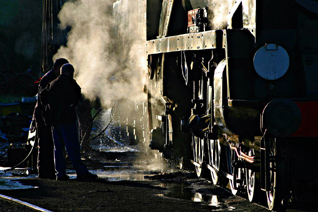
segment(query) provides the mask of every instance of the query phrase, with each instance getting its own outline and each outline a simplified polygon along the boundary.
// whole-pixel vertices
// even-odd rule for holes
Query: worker
[[[48,84],[58,77],[60,73],[60,67],[65,64],[69,62],[64,58],[60,58],[55,61],[52,69],[49,71],[41,78],[38,89],[38,99],[35,108],[33,118],[35,120],[37,133],[38,151],[38,158],[37,163],[38,177],[41,178],[51,179],[55,179],[54,151],[54,147],[51,129],[51,125],[49,119],[46,91]]]
[[[48,97],[50,107],[52,128],[53,137],[55,148],[55,166],[57,174],[57,180],[67,180],[70,178],[66,173],[66,167],[65,148],[76,172],[77,176],[77,180],[81,181],[92,180],[98,178],[98,176],[89,172],[87,168],[81,159],[80,150],[80,146],[78,134],[78,130],[76,108],[81,97],[81,88],[73,78],[74,74],[74,67],[70,64],[65,64],[61,67],[60,76],[53,81],[50,85]]]

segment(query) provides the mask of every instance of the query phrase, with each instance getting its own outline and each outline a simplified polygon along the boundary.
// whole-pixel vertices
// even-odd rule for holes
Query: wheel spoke
[[[209,169],[211,173],[211,178],[214,185],[218,184],[219,180],[219,175],[221,156],[221,148],[219,140],[213,139],[209,139],[208,144],[208,149],[209,165]]]
[[[242,168],[241,165],[238,164],[243,162],[239,159],[234,148],[230,150],[231,154],[231,158],[230,165],[231,166],[230,173],[228,174],[232,175],[232,179],[231,177],[230,182],[231,191],[233,195],[237,195],[240,191],[240,193],[242,192],[245,185],[245,168]]]
[[[204,155],[204,139],[202,139],[193,135],[192,138],[192,143],[193,155],[193,159],[195,166],[196,175],[199,177],[201,177],[202,173],[202,167]]]
[[[259,176],[259,172],[256,172],[254,166],[254,170],[250,169],[251,168],[246,168],[246,189],[248,198],[250,202],[251,202],[255,201],[258,197],[258,194],[260,189]],[[248,151],[248,155],[251,156],[255,156],[256,154],[254,150],[255,149],[252,149]],[[254,165],[255,167],[255,164]]]
[[[277,155],[281,154],[282,152],[278,150],[278,145],[283,145],[278,143],[276,139],[277,138],[270,138],[265,142],[269,142],[269,146],[268,144],[269,150],[269,159],[270,157],[269,164],[269,176],[270,184],[269,189],[266,193],[267,199],[267,203],[270,210],[281,210],[286,206],[283,204],[284,200],[285,196],[284,196],[286,188],[285,189],[285,184],[283,179],[287,179],[286,174],[284,171],[284,166],[281,164],[279,169],[277,169],[278,164],[282,162],[281,161],[277,161]],[[279,149],[282,150],[282,148]]]

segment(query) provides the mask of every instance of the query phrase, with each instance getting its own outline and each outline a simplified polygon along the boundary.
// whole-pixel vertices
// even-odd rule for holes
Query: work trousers
[[[59,123],[52,126],[52,130],[54,141],[55,149],[54,154],[55,152],[55,166],[57,173],[57,177],[61,177],[66,174],[65,146],[69,157],[70,159],[75,170],[76,170],[77,176],[82,175],[88,172],[87,167],[83,163],[81,159],[80,152],[80,147],[78,135],[77,121],[69,123]]]
[[[37,140],[38,138],[38,157],[37,164],[38,174],[39,178],[48,178],[52,179],[55,178],[55,174],[54,155],[54,144],[52,135],[51,126],[46,126],[44,123],[43,119],[39,114],[36,118]]]

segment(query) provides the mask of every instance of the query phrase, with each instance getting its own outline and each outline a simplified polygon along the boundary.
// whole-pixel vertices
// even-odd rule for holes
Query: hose
[[[97,137],[101,135],[102,133],[103,132],[107,129],[109,125],[112,121],[112,117],[109,123],[108,123],[104,130],[100,132],[97,136],[94,137],[90,140],[93,140]],[[80,142],[80,147],[82,147],[86,134],[88,130],[88,128],[87,128],[83,136],[82,137],[81,141]],[[94,121],[97,116],[103,109],[101,109],[93,116],[92,121]]]
[[[111,118],[109,122],[101,132],[89,140],[93,140],[95,139],[104,133],[111,123],[112,121],[112,115]],[[87,156],[83,153],[81,153],[81,156],[85,158],[87,160],[91,162],[99,164],[103,164],[104,163],[94,160],[93,160]],[[94,115],[93,120],[94,121],[97,116],[103,109],[101,109]],[[84,139],[86,135],[86,132],[83,136],[82,141],[81,139],[80,143],[81,148],[84,141]]]
[[[32,146],[32,147],[27,155],[22,161],[15,165],[7,169],[4,169],[5,172],[14,170],[16,168],[26,161],[31,155],[35,148],[34,149],[35,145],[36,142],[31,142],[30,141],[34,139],[35,137],[36,136],[31,136],[33,137],[28,138],[27,142],[30,142],[31,146]],[[12,144],[10,144],[9,148],[7,150],[0,158],[4,156],[12,146]],[[34,121],[33,119],[30,125],[31,127]]]
[[[4,170],[5,172],[14,170],[16,168],[26,161],[30,156],[32,153],[34,149],[34,146],[36,145],[31,145],[32,147],[28,154],[22,161],[15,165],[9,168]]]

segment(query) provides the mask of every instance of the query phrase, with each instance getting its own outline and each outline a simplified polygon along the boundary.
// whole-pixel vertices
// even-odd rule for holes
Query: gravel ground
[[[110,182],[104,179],[98,179],[92,182],[79,182],[75,180],[65,181],[60,181],[32,178],[27,178],[19,181],[24,184],[36,186],[37,188],[25,190],[11,190],[1,191],[2,194],[16,198],[23,201],[28,202],[51,211],[209,211],[216,209],[223,211],[232,210],[238,207],[245,211],[267,211],[266,209],[250,203],[242,198],[232,197],[228,194],[221,194],[225,191],[219,191],[218,195],[227,195],[227,205],[219,207],[189,200],[182,198],[182,192],[178,192],[179,198],[169,197],[169,189],[160,185],[157,180],[147,181],[124,181]],[[32,211],[16,204],[1,200],[1,211]],[[166,181],[160,183],[168,184]]]
[[[72,179],[68,181],[60,181],[44,179],[40,179],[32,176],[14,178],[19,182],[28,187],[30,189],[0,190],[0,194],[8,196],[37,206],[50,211],[81,211],[85,212],[92,211],[158,211],[183,211],[181,212],[194,211],[268,211],[265,207],[258,204],[251,203],[245,198],[233,196],[225,189],[213,186],[209,180],[205,178],[197,178],[193,171],[179,170],[172,170],[165,172],[145,170],[143,163],[136,164],[131,162],[136,156],[135,153],[102,153],[93,151],[93,154],[89,155],[90,158],[100,159],[99,163],[88,160],[84,161],[92,172],[99,174],[100,178],[90,182],[80,182],[75,179],[74,170],[68,169]],[[13,211],[18,212],[39,211],[26,206],[20,205],[14,202],[0,198],[0,211]],[[288,212],[315,211],[315,206],[301,205],[287,210]]]
[[[39,206],[52,211],[205,211],[210,210],[208,206],[198,204],[194,204],[190,201],[181,201],[178,199],[168,198],[164,198],[157,194],[163,193],[163,189],[144,182],[115,182],[111,183],[104,180],[97,180],[93,182],[78,182],[74,180],[66,182],[59,182],[51,180],[29,179],[22,182],[40,187],[38,189],[15,191],[6,191],[2,193]],[[25,211],[25,208],[17,208],[12,211]],[[10,210],[12,205],[7,204],[0,208],[3,209],[9,206]]]
[[[193,171],[171,171],[162,170],[150,171],[144,167],[152,162],[138,161],[141,153],[137,151],[130,151],[115,142],[111,142],[102,136],[99,140],[95,140],[93,145],[96,149],[101,151],[92,150],[86,153],[85,162],[90,170],[95,173],[99,174],[100,178],[90,182],[80,182],[75,179],[74,171],[70,170],[71,180],[67,181],[59,181],[27,176],[18,179],[22,184],[32,187],[28,189],[0,190],[0,194],[8,196],[34,205],[50,211],[60,212],[69,211],[99,211],[123,211],[127,212],[132,211],[146,211],[157,212],[181,211],[183,212],[192,211],[268,211],[265,207],[258,204],[251,203],[245,198],[233,196],[225,189],[213,186],[206,178],[197,178]],[[0,211],[10,211],[19,212],[40,211],[5,199],[0,197]],[[289,209],[288,212],[315,211],[314,207],[307,206],[299,209]],[[128,172],[129,176],[124,177]],[[113,168],[119,165],[121,167]],[[117,150],[125,150],[126,152]]]
[[[0,205],[1,211],[12,212],[21,212],[19,211],[28,212],[32,212],[37,211],[26,206],[16,203],[12,202],[13,201],[8,201],[0,198]]]
[[[211,182],[204,178],[196,178],[193,172],[179,171],[178,172],[168,173],[145,174],[145,180],[113,180],[113,178],[104,177],[90,182],[79,182],[74,178],[68,181],[60,181],[28,177],[17,180],[25,185],[34,187],[30,189],[12,190],[0,190],[0,194],[8,196],[32,204],[50,211],[110,211],[180,211],[184,212],[191,211],[268,211],[265,207],[258,204],[251,203],[245,198],[233,196],[225,189],[211,185]],[[37,211],[28,207],[0,198],[0,211],[13,211],[20,212]],[[315,211],[316,205],[311,206],[306,204],[289,207],[286,212]],[[114,172],[121,172],[115,170]]]
[[[247,211],[268,211],[257,205],[251,204],[245,199],[238,197],[234,197],[223,189],[213,187],[207,179],[197,179],[192,171],[174,171],[163,173],[156,171],[145,171],[142,163],[138,165],[128,162],[134,159],[137,155],[131,153],[127,154],[117,153],[103,153],[95,152],[90,158],[99,158],[101,163],[94,163],[89,160],[84,161],[92,172],[99,174],[100,178],[90,182],[80,182],[75,179],[74,171],[70,170],[71,180],[67,181],[60,181],[44,179],[28,176],[15,179],[30,189],[0,190],[0,194],[8,196],[32,204],[50,211],[115,211],[184,211],[209,211],[213,210],[224,211],[236,209]],[[32,209],[4,199],[0,197],[0,211],[14,211],[18,212],[33,211],[37,211]],[[220,206],[218,202],[212,204],[211,200],[202,200],[217,195],[220,199]],[[109,168],[120,164],[124,167]],[[107,174],[111,173],[111,177],[103,174]],[[124,176],[128,172],[130,176]],[[97,171],[103,169],[102,173]]]

